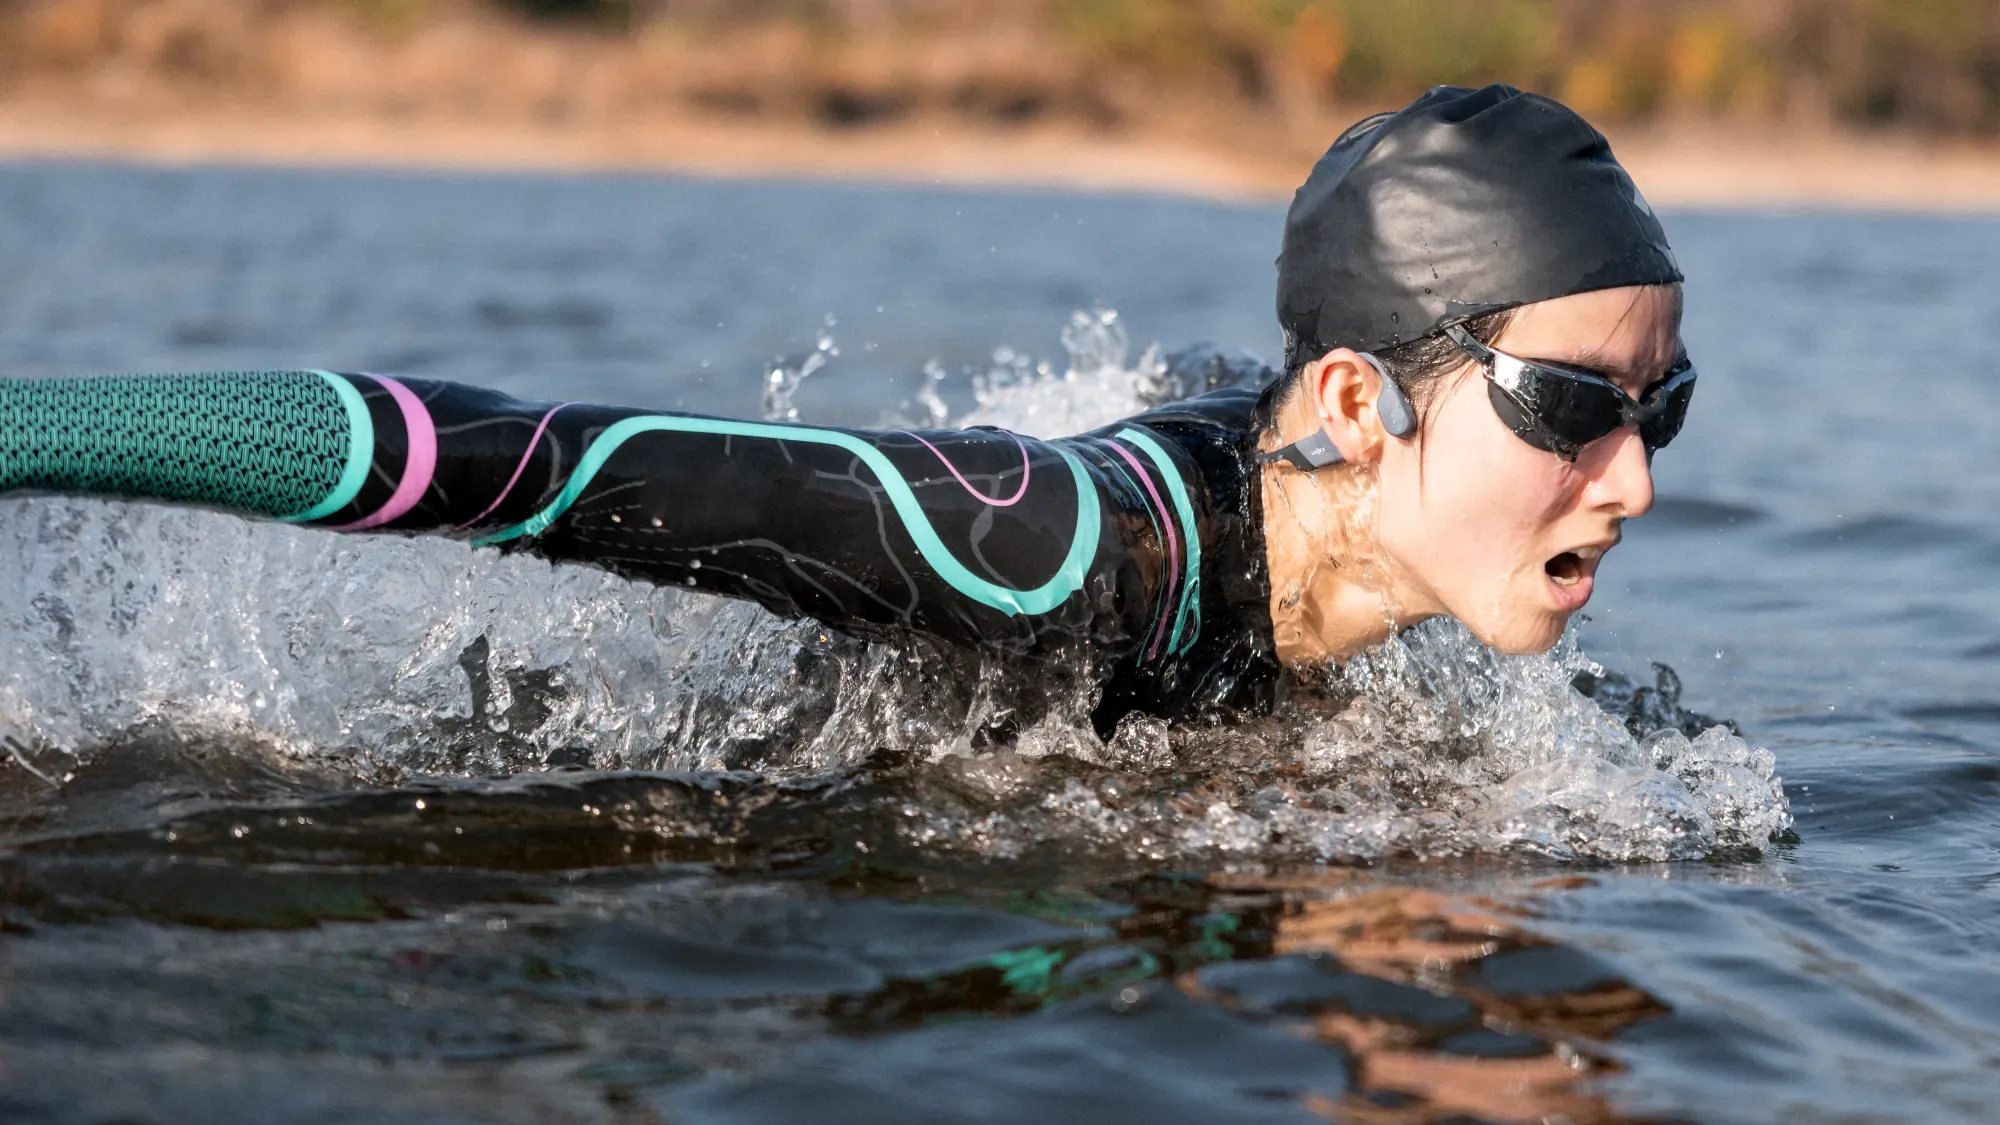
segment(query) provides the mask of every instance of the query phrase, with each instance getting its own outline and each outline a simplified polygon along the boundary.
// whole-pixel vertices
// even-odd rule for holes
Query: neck
[[[1261,467],[1266,557],[1271,586],[1270,611],[1278,658],[1287,666],[1348,658],[1431,615],[1405,609],[1420,603],[1402,593],[1403,581],[1376,545],[1378,491],[1371,466],[1340,465],[1305,473],[1286,465],[1270,464]],[[1260,445],[1272,450],[1309,432],[1318,422],[1295,399],[1280,410],[1276,424]]]

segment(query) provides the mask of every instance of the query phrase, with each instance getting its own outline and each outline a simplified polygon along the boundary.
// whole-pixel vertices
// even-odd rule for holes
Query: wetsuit
[[[1023,657],[1086,656],[1105,681],[1095,724],[1106,733],[1133,710],[1168,718],[1267,704],[1275,675],[1256,475],[1247,455],[1255,387],[1221,389],[1076,437],[1044,442],[997,429],[867,431],[745,421],[573,403],[531,403],[483,389],[430,380],[303,371],[0,381],[0,491],[47,490],[188,502],[339,531],[447,532],[483,544],[754,600],[775,613],[878,639],[913,634]],[[1207,384],[1250,380],[1208,355]]]

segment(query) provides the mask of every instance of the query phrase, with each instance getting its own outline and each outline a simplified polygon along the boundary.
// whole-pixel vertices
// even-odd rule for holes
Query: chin
[[[1549,651],[1560,641],[1569,621],[1569,615],[1552,616],[1539,614],[1532,617],[1525,616],[1498,623],[1476,623],[1460,618],[1481,643],[1504,655],[1533,655]]]

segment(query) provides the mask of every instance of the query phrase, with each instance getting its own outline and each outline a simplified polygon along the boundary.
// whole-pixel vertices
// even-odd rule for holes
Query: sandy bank
[[[729,123],[677,114],[571,124],[371,115],[307,115],[245,108],[177,108],[168,114],[80,112],[56,101],[0,100],[0,159],[118,159],[151,163],[565,171],[645,171],[731,177],[787,177],[866,182],[990,185],[1107,191],[1152,191],[1238,201],[1284,200],[1309,167],[1312,155],[1291,145],[1281,151],[1133,131],[1107,135],[1065,126],[983,130],[956,121],[916,122],[843,130],[780,122]],[[1798,137],[1765,132],[1655,126],[1613,134],[1614,146],[1656,205],[1709,208],[1819,207],[1927,211],[2000,212],[2000,145],[1926,144],[1913,138],[1832,133]]]

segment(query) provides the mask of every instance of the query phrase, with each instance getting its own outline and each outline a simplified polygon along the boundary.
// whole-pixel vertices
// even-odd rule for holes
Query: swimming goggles
[[[1458,325],[1443,329],[1447,337],[1486,369],[1490,403],[1510,430],[1531,446],[1573,461],[1581,448],[1626,426],[1635,424],[1649,453],[1670,444],[1683,425],[1696,381],[1696,372],[1685,354],[1636,401],[1609,379],[1595,373],[1539,361],[1529,361],[1491,349]]]

